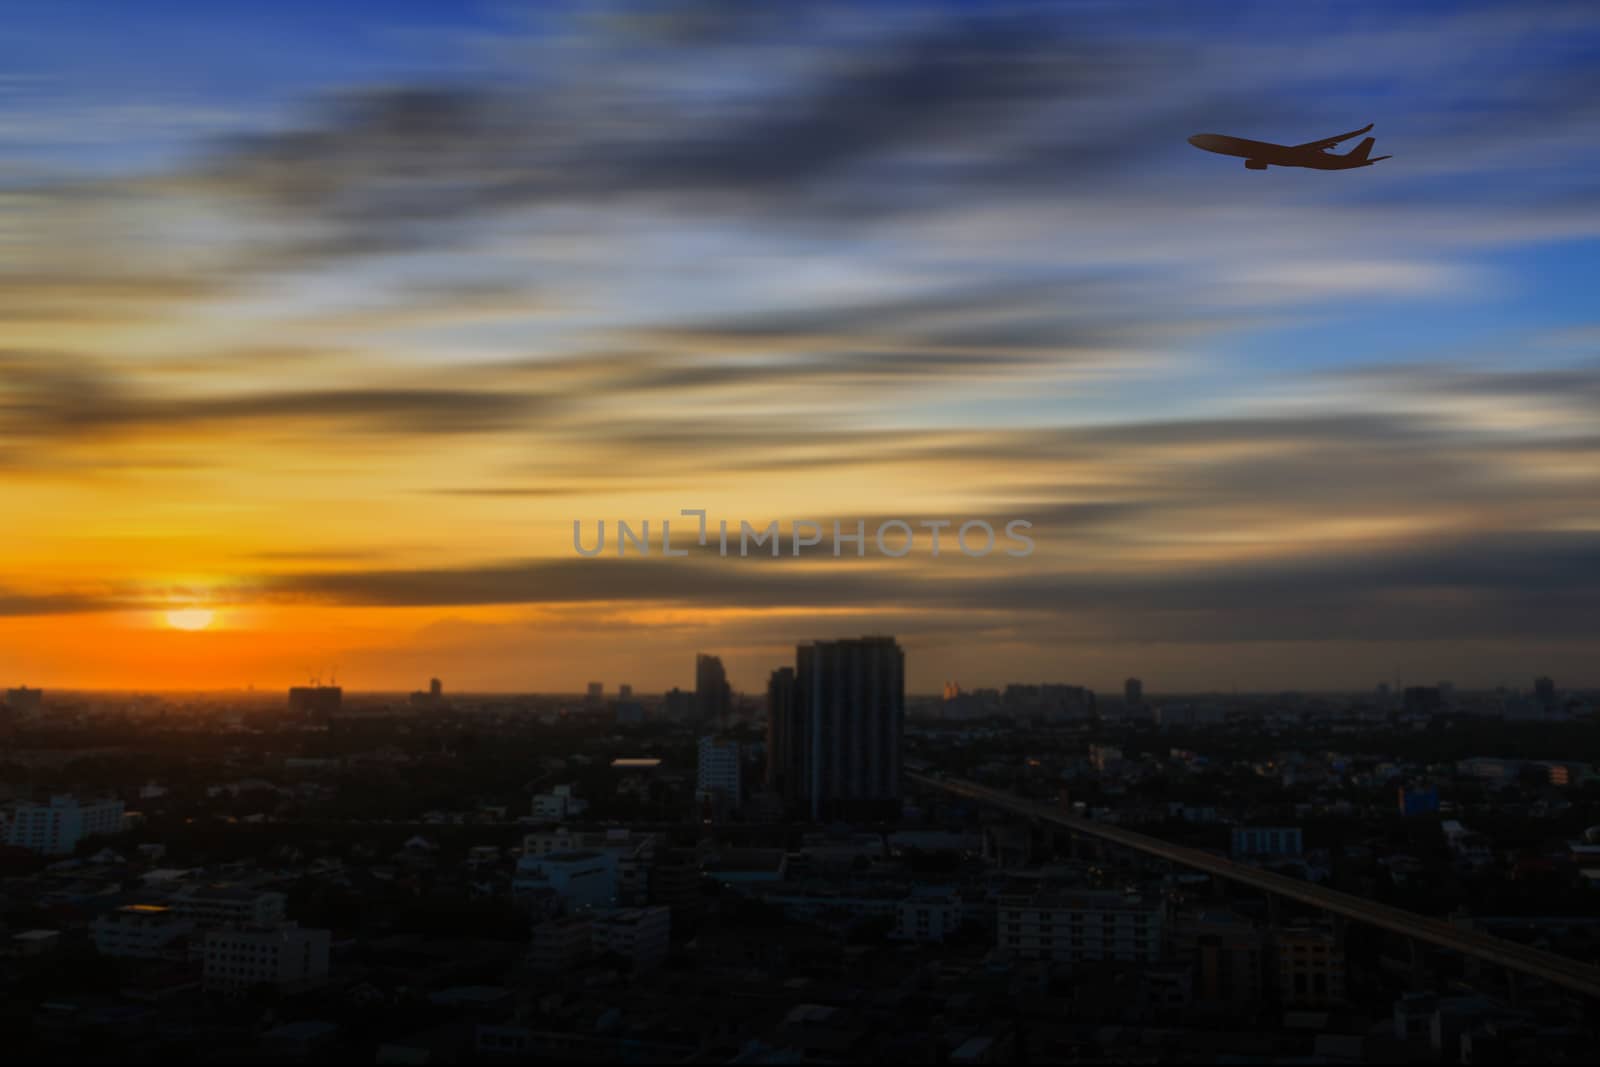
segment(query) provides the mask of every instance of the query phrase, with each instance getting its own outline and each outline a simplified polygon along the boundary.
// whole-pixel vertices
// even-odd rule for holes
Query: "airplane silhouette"
[[[1368,157],[1376,138],[1367,137],[1344,156],[1325,151],[1341,142],[1372,130],[1373,123],[1365,127],[1332,137],[1293,146],[1280,145],[1217,134],[1197,134],[1188,138],[1190,144],[1210,152],[1244,158],[1246,169],[1265,170],[1270,165],[1328,170],[1338,170],[1369,166],[1390,156]]]

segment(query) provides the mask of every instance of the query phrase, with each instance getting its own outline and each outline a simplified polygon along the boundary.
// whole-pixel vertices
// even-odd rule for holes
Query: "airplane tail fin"
[[[1375,143],[1375,138],[1369,136],[1363,140],[1348,154],[1347,158],[1357,162],[1363,162],[1368,160],[1368,156]]]

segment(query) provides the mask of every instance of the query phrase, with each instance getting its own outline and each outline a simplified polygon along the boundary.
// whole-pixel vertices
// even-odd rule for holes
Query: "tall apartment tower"
[[[789,666],[773,671],[769,681],[767,699],[767,759],[765,786],[793,806],[802,772],[800,738],[802,734],[798,711],[795,670]]]
[[[731,726],[732,694],[722,662],[717,655],[699,654],[696,661],[696,689],[697,709],[701,722],[713,730],[722,730]]]
[[[904,653],[892,636],[874,636],[800,646],[797,650],[791,741],[798,753],[789,763],[799,772],[791,806],[813,820],[894,818],[899,810],[901,765],[900,751],[904,720]]]
[[[698,740],[697,801],[708,818],[716,819],[739,808],[742,798],[741,753],[739,742],[735,738],[707,735]]]

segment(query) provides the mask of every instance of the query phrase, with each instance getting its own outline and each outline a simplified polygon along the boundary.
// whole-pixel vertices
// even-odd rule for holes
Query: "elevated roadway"
[[[1418,914],[1222,858],[1202,850],[1175,845],[1141,833],[1065,813],[1058,808],[959,779],[908,772],[904,778],[918,786],[969,799],[1011,813],[1116,844],[1252,888],[1267,892],[1550,983],[1600,1001],[1600,968],[1546,951],[1531,948],[1479,931],[1459,928],[1447,921]]]

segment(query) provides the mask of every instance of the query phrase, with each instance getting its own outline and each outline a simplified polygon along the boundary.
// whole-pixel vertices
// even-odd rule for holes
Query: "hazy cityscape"
[[[685,687],[654,695],[602,680],[578,694],[456,695],[437,678],[411,694],[355,693],[327,683],[272,693],[72,693],[13,687],[0,714],[4,1027],[19,1062],[577,1062],[1588,1062],[1600,937],[1600,774],[1593,762],[1598,697],[1539,678],[1520,691],[1379,685],[1364,693],[1178,694],[1133,677],[1115,694],[1057,682],[907,695],[903,649],[886,636],[802,644],[761,693],[735,691],[715,653],[684,666]],[[1203,854],[1221,875],[1106,839],[1128,831]],[[1451,930],[1531,953],[1508,967],[1454,947]],[[1332,895],[1333,912],[1242,880],[1263,876]],[[968,787],[1036,805],[1030,816],[961,793]]]

